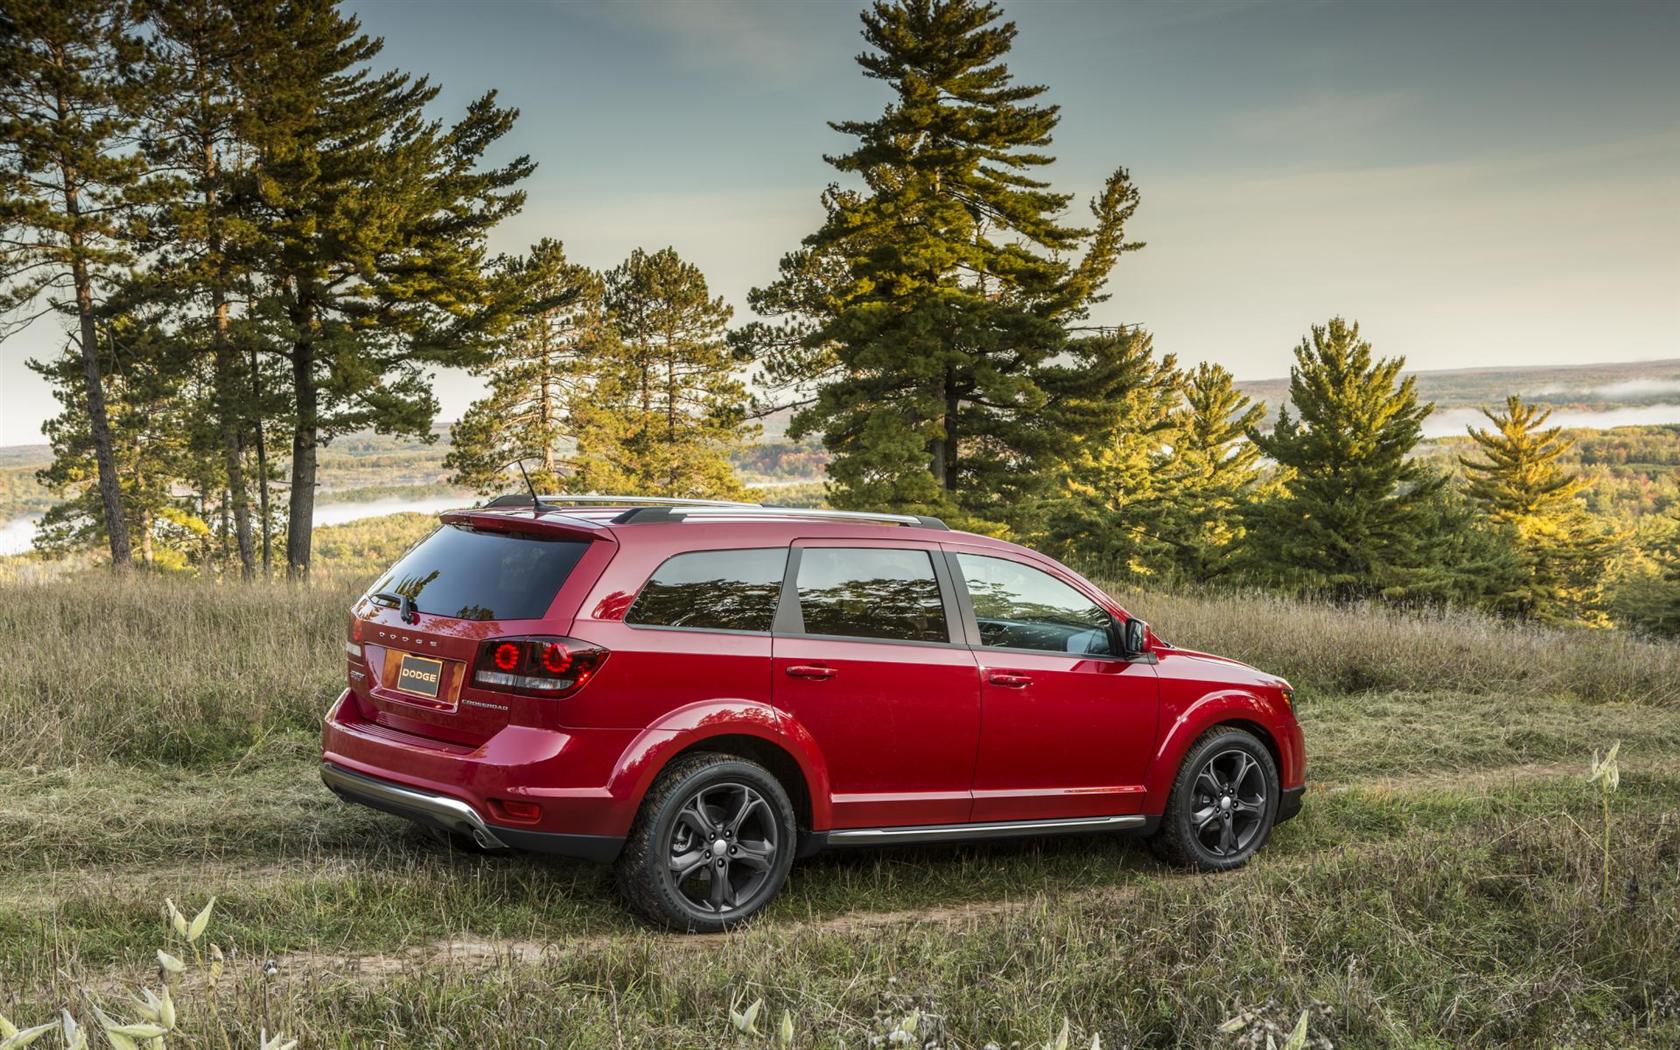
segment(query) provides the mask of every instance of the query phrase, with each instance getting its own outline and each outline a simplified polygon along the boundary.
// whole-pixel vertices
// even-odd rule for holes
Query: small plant
[[[1601,902],[1607,902],[1610,890],[1611,848],[1610,842],[1611,830],[1610,797],[1619,787],[1619,770],[1618,757],[1620,742],[1616,741],[1601,759],[1595,750],[1588,778],[1588,784],[1596,783],[1599,788],[1602,817],[1602,838],[1601,842],[1602,862]]]
[[[1270,1019],[1274,1003],[1269,1001],[1259,1008],[1243,1010],[1220,1025],[1217,1030],[1222,1034],[1239,1036],[1238,1047],[1263,1047],[1267,1050],[1307,1050],[1309,1045],[1328,1049],[1332,1045],[1327,1038],[1319,1037],[1309,1044],[1309,1019],[1313,1009],[1303,1010],[1280,1045],[1278,1038],[1282,1033],[1282,1023]],[[1321,1013],[1326,1010],[1320,1003],[1317,1007]]]
[[[156,953],[162,987],[158,993],[146,987],[123,1007],[139,1017],[129,1022],[111,1016],[85,991],[86,1004],[112,1050],[168,1050],[168,1040],[177,1033],[179,1017],[176,1002],[181,976],[189,970],[189,963],[162,947]],[[202,941],[215,904],[214,897],[189,921],[172,901],[165,900],[165,913],[169,929],[186,944],[183,950],[204,972],[203,988],[214,1031],[221,1033],[221,1045],[230,1050],[233,1044],[220,1022],[217,990],[225,959],[219,946]],[[22,1050],[56,1029],[62,1050],[90,1050],[88,1030],[77,1023],[68,1009],[64,1009],[59,1020],[21,1030],[0,1015],[0,1050]],[[278,1035],[271,1038],[265,1029],[260,1031],[257,1050],[295,1050],[297,1042]]]

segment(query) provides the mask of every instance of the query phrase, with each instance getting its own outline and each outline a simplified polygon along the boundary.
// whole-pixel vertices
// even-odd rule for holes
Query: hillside
[[[210,938],[228,953],[219,1013],[253,1047],[258,1027],[281,1028],[308,1046],[719,1048],[773,1045],[770,1036],[735,1036],[727,1015],[762,999],[759,1029],[772,1033],[787,1011],[795,1047],[1045,1045],[1067,1022],[1074,1046],[1259,1047],[1307,1010],[1316,1047],[1673,1046],[1680,1042],[1680,961],[1673,942],[1680,888],[1680,648],[1607,635],[1511,629],[1472,617],[1438,619],[1247,598],[1127,597],[1177,643],[1224,651],[1287,675],[1297,683],[1311,764],[1306,808],[1246,870],[1220,877],[1175,872],[1123,837],[834,853],[797,866],[785,895],[741,934],[687,938],[647,929],[619,907],[604,869],[564,861],[448,853],[394,818],[337,803],[317,781],[316,725],[342,680],[343,610],[370,565],[403,540],[402,527],[323,549],[328,581],[309,588],[83,578],[45,587],[0,582],[0,633],[9,674],[0,679],[0,837],[0,1011],[21,1025],[50,1018],[90,988],[108,1000],[155,978],[156,948],[192,955],[158,918],[165,897],[191,913],[215,896]],[[1622,780],[1609,812],[1610,884],[1603,884],[1600,799],[1583,779],[1592,751],[1622,741]],[[169,652],[170,660],[128,661],[119,673],[87,674],[89,653]],[[187,1037],[202,1037],[206,1011],[183,1006]],[[186,1004],[202,987],[190,974],[177,997]]]
[[[1556,367],[1479,369],[1415,373],[1421,395],[1439,406],[1426,434],[1435,438],[1462,435],[1465,425],[1482,421],[1476,406],[1494,404],[1511,392],[1559,408],[1558,423],[1581,430],[1582,435],[1608,426],[1631,427],[1622,438],[1640,441],[1640,425],[1680,424],[1680,359],[1662,361]],[[321,452],[321,504],[336,504],[468,494],[449,485],[443,460],[448,448],[448,427],[441,425],[433,430],[431,442],[362,433],[336,439]],[[794,444],[785,439],[787,412],[766,419],[759,444],[736,457],[736,468],[748,483],[764,486],[782,501],[802,506],[817,500],[826,455],[813,440]],[[0,523],[44,511],[55,500],[32,476],[51,459],[47,445],[0,446]],[[1239,382],[1242,391],[1266,402],[1272,413],[1287,397],[1287,378]],[[1624,472],[1639,469],[1641,461],[1619,461]]]

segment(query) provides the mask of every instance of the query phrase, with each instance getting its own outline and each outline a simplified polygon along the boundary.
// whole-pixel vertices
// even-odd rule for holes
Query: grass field
[[[91,1021],[87,995],[109,1005],[156,975],[155,950],[168,944],[160,907],[170,897],[190,914],[217,896],[210,937],[228,953],[227,972],[212,993],[186,979],[182,1046],[255,1047],[259,1028],[284,1030],[308,1047],[704,1047],[770,1045],[785,1010],[798,1047],[865,1046],[916,1010],[919,1037],[947,1047],[1042,1046],[1068,1024],[1073,1047],[1262,1046],[1308,1010],[1314,1046],[1680,1046],[1680,649],[1607,633],[1526,632],[1467,617],[1425,618],[1252,599],[1125,596],[1174,641],[1250,659],[1297,682],[1311,761],[1306,808],[1245,871],[1194,877],[1163,867],[1133,841],[1105,838],[825,855],[796,867],[788,891],[747,931],[723,937],[678,937],[643,927],[615,903],[605,870],[561,861],[451,854],[394,820],[332,800],[316,779],[315,723],[339,686],[342,620],[361,565],[386,555],[346,540],[342,570],[307,590],[142,579],[120,589],[102,578],[0,585],[0,1012],[21,1024],[54,1018],[62,1005]],[[1592,751],[1622,741],[1622,781],[1611,801],[1609,884],[1602,877],[1600,796],[1584,779]],[[761,1036],[737,1033],[728,1013],[759,999]]]

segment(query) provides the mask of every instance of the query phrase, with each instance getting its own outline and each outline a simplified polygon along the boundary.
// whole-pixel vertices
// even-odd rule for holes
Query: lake
[[[392,498],[358,502],[320,504],[315,509],[314,522],[317,526],[336,525],[367,518],[405,512],[432,513],[447,509],[473,505],[474,499],[470,496],[446,496],[421,499]],[[15,519],[0,525],[0,555],[13,555],[26,552],[31,548],[38,525],[38,516]]]

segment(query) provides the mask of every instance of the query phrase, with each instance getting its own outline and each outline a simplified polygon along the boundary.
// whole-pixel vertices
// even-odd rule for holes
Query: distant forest
[[[1288,383],[1257,399],[1216,364],[1185,365],[1144,326],[1104,327],[1091,322],[1121,259],[1146,247],[1127,234],[1143,195],[1122,165],[1082,196],[1051,188],[1058,109],[1007,69],[1016,29],[995,3],[882,1],[862,12],[861,72],[892,92],[880,114],[815,114],[848,140],[829,158],[835,182],[811,188],[823,220],[780,258],[776,278],[737,305],[712,295],[705,274],[671,247],[624,245],[622,261],[602,271],[575,264],[551,237],[514,256],[492,256],[487,235],[522,211],[533,158],[485,161],[519,118],[488,90],[459,113],[440,114],[436,81],[382,65],[381,43],[330,0],[21,0],[0,20],[0,285],[8,335],[34,323],[63,323],[66,353],[30,365],[53,383],[63,410],[45,427],[53,459],[34,475],[50,492],[39,545],[44,553],[102,550],[110,568],[308,579],[316,508],[341,446],[363,433],[429,440],[439,410],[430,377],[441,366],[470,369],[487,391],[452,427],[442,467],[449,483],[481,494],[509,489],[521,463],[545,490],[743,497],[746,481],[823,475],[820,497],[835,506],[933,513],[960,527],[1028,542],[1130,586],[1263,588],[1354,601],[1475,606],[1533,622],[1680,632],[1680,529],[1671,470],[1672,429],[1604,437],[1562,433],[1545,408],[1508,390],[1484,391],[1489,411],[1463,440],[1424,444],[1431,397],[1349,317],[1304,318]],[[404,490],[402,453],[348,488]],[[40,499],[8,476],[6,497],[27,510]],[[770,419],[787,421],[784,445],[760,443]]]

